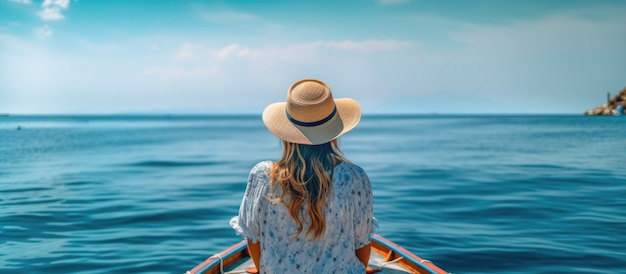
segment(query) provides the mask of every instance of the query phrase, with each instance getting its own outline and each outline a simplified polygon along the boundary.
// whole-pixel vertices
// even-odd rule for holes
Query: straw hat
[[[292,143],[316,145],[326,143],[346,133],[354,128],[360,120],[361,114],[361,109],[357,101],[347,98],[334,99],[330,89],[323,81],[312,79],[304,79],[294,83],[289,89],[286,102],[280,102],[271,104],[264,109],[262,117],[264,123],[271,133],[281,139]]]

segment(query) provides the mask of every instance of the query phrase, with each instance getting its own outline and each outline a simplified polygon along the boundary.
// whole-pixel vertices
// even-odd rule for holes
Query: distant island
[[[610,97],[610,93],[607,94],[607,103],[601,105],[595,108],[588,110],[583,114],[588,115],[623,115],[626,109],[626,88],[625,88],[611,99]]]

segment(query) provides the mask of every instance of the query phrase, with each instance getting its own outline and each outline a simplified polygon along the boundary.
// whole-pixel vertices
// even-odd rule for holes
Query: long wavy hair
[[[283,141],[283,154],[280,160],[274,163],[270,171],[270,187],[275,194],[277,185],[282,191],[280,195],[275,195],[267,198],[274,203],[283,202],[288,209],[292,217],[298,226],[298,231],[293,237],[295,238],[303,232],[305,222],[310,224],[306,229],[305,235],[317,239],[324,234],[326,227],[324,209],[333,190],[332,185],[333,168],[341,162],[348,162],[339,150],[337,139],[327,143],[316,145],[308,145],[292,143]],[[304,205],[307,206],[305,215],[301,216],[300,212]]]

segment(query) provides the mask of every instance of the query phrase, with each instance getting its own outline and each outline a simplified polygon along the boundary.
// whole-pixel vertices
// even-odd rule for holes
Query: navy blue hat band
[[[304,122],[297,120],[294,118],[286,111],[287,118],[288,118],[290,122],[296,125],[306,127],[312,127],[321,125],[327,122],[333,118],[337,111],[336,105],[332,112],[326,117],[318,121],[310,122]]]

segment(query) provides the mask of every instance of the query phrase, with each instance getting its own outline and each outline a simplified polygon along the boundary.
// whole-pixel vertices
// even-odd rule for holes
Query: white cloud
[[[289,45],[284,47],[254,48],[247,48],[239,47],[232,55],[238,58],[256,61],[271,62],[284,61],[295,62],[312,61],[319,52],[320,47],[320,43],[316,42],[306,43]]]
[[[37,36],[41,38],[45,38],[50,37],[53,33],[51,29],[46,25],[45,25],[41,27],[36,29],[35,32]]]
[[[185,42],[180,45],[178,50],[174,55],[174,59],[180,61],[193,61],[213,59],[224,60],[231,57],[241,51],[242,48],[237,44],[232,44],[220,49],[210,48],[201,44],[189,42]]]
[[[22,4],[30,4],[33,2],[30,0],[9,0],[9,2],[12,2]]]
[[[41,19],[46,20],[61,20],[65,18],[61,12],[69,7],[69,0],[45,0],[42,4],[42,10],[38,13]]]
[[[46,0],[42,3],[42,7],[58,7],[63,9],[67,9],[69,6],[69,0]]]
[[[321,54],[321,50],[329,50],[344,53],[358,53],[388,52],[405,49],[409,47],[413,44],[408,41],[384,40],[351,41],[347,40],[345,41],[317,41],[313,42],[289,45],[282,47],[275,47],[258,49],[254,49],[238,47],[234,56],[246,59],[277,59],[287,61],[308,61],[315,60]]]
[[[276,71],[277,75],[286,75],[285,69],[294,65],[303,67],[324,67],[331,63],[336,64],[338,69],[352,66],[358,62],[358,66],[365,66],[374,52],[378,56],[393,55],[396,51],[403,52],[414,44],[413,42],[396,40],[376,40],[354,41],[346,40],[344,41],[316,41],[278,46],[256,47],[247,47],[234,43],[221,47],[213,47],[202,43],[184,42],[174,51],[169,60],[164,60],[142,71],[145,76],[156,77],[170,81],[180,80],[203,79],[209,78],[214,81],[227,75],[253,72],[260,75],[258,71]],[[299,73],[295,69],[292,73]]]
[[[61,13],[60,9],[55,7],[48,7],[50,8],[45,8],[38,13],[41,19],[46,20],[60,20],[64,19],[64,17]]]
[[[216,59],[221,60],[223,60],[229,57],[237,52],[241,47],[237,44],[232,44],[220,50],[214,55]]]

